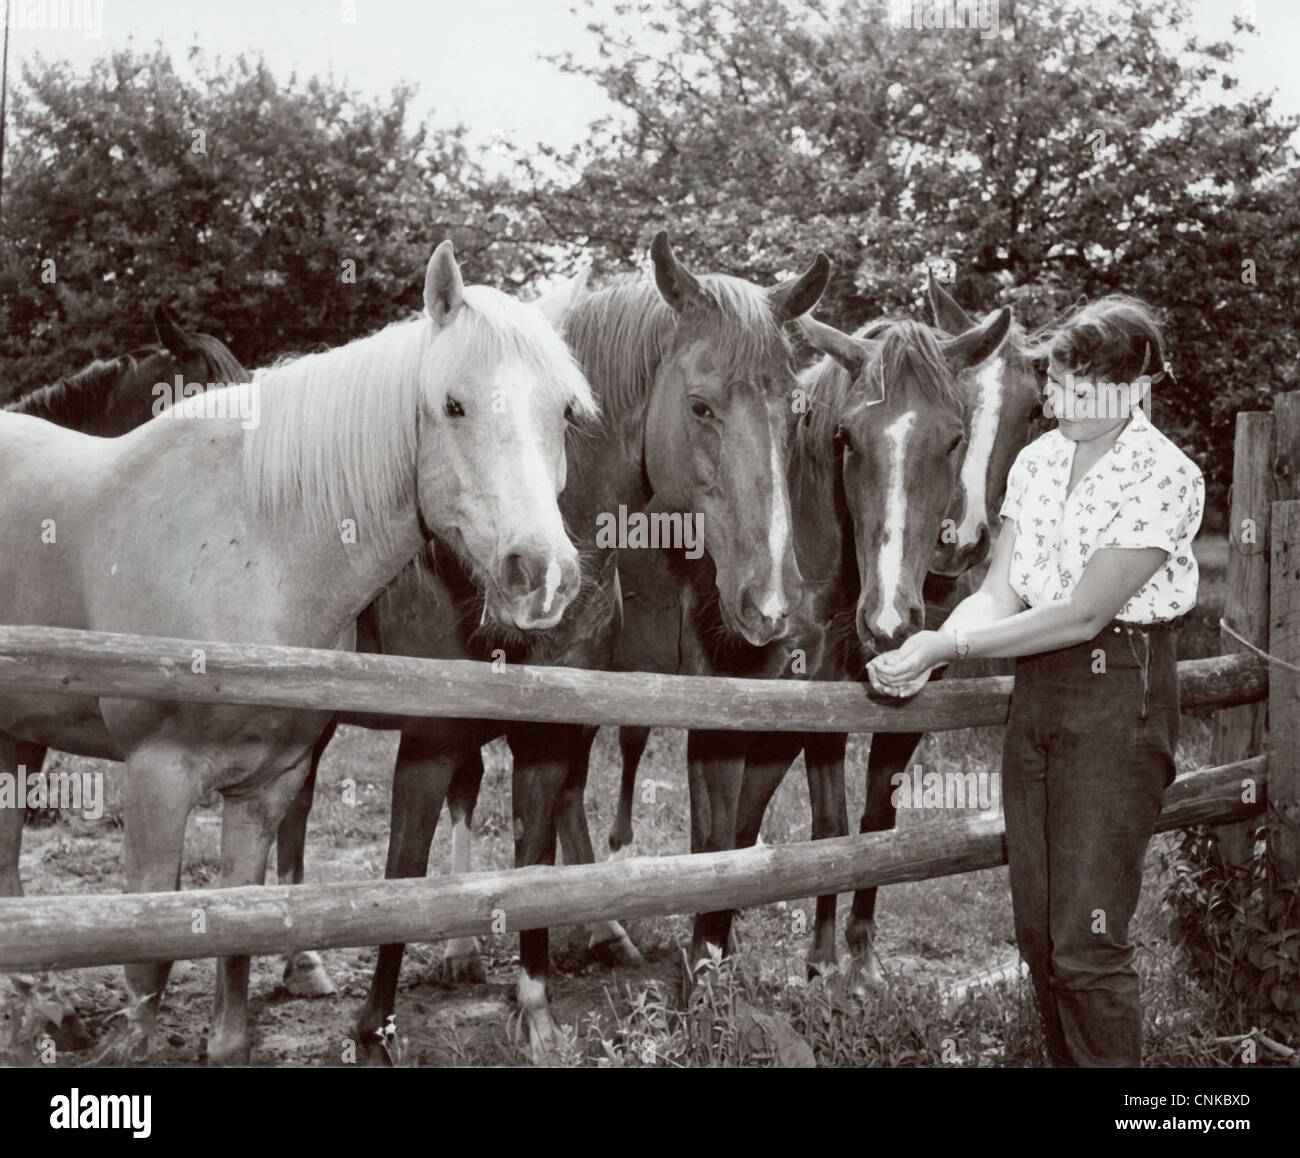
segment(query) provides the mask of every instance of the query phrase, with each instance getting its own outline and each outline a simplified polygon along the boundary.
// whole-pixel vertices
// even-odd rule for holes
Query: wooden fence
[[[542,926],[707,911],[973,871],[1006,862],[1000,819],[934,821],[905,830],[721,853],[630,859],[589,866],[540,867],[411,880],[194,890],[178,893],[0,899],[0,970],[48,969],[418,941]],[[862,732],[947,730],[1006,722],[1010,677],[940,681],[905,704],[872,701],[860,685],[626,674],[354,654],[294,648],[196,642],[30,627],[0,627],[0,687],[46,693],[239,704],[354,712],[731,729]],[[1249,850],[1250,826],[1268,801],[1300,822],[1300,394],[1280,395],[1273,415],[1238,415],[1225,617],[1236,630],[1281,662],[1271,663],[1225,637],[1225,656],[1179,663],[1183,707],[1221,710],[1212,766],[1179,778],[1169,790],[1159,829],[1206,823],[1226,825],[1224,847],[1241,860]],[[1295,826],[1283,824],[1270,838],[1281,884],[1299,881]]]

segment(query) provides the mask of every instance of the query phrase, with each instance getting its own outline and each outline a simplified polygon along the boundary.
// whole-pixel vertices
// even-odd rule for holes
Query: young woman
[[[1003,754],[1002,787],[1015,926],[1019,948],[1030,970],[1053,1066],[1138,1066],[1141,1059],[1141,1008],[1128,927],[1139,897],[1144,854],[1173,771],[1179,716],[1175,645],[1170,627],[1196,604],[1198,573],[1191,546],[1204,510],[1200,469],[1152,425],[1140,405],[1150,384],[1163,377],[1164,349],[1152,312],[1138,300],[1113,295],[1083,307],[1043,342],[1049,365],[1045,411],[1059,425],[1021,451],[1009,475],[998,542],[983,586],[955,609],[942,632],[924,631],[869,664],[869,678],[878,692],[904,697],[920,690],[932,668],[960,657],[1017,657],[1015,680]]]

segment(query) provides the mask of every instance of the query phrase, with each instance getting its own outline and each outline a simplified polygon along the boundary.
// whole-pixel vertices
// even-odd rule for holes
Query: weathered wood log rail
[[[905,830],[718,853],[632,858],[598,864],[475,872],[458,876],[351,883],[205,889],[168,893],[0,900],[0,971],[60,969],[121,963],[280,953],[302,948],[337,948],[487,934],[502,916],[508,931],[612,919],[640,918],[754,905],[985,869],[1005,863],[1002,820],[997,817],[932,821]],[[1169,790],[1157,830],[1253,815],[1263,806],[1267,757],[1181,776]],[[1249,779],[1255,791],[1242,792]]]
[[[234,704],[411,716],[443,716],[607,725],[630,724],[738,730],[860,732],[927,732],[1006,723],[1012,677],[936,681],[905,704],[872,698],[865,685],[604,672],[564,668],[425,659],[260,645],[199,642],[53,628],[0,626],[0,688],[73,695]],[[1187,661],[1178,665],[1183,708],[1225,707],[1262,702],[1268,695],[1267,661],[1248,654]],[[191,670],[200,654],[204,672]]]

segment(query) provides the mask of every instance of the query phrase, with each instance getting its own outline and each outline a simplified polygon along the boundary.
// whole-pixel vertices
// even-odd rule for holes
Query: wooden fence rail
[[[435,660],[249,644],[208,643],[20,625],[0,628],[0,686],[27,692],[235,704],[408,716],[441,716],[610,725],[629,724],[754,731],[929,732],[1003,724],[1007,716],[1012,677],[944,680],[929,685],[906,704],[872,699],[863,685],[795,680],[764,680],[604,672],[552,667]],[[1178,665],[1183,709],[1220,708],[1260,702],[1268,697],[1268,663],[1254,655],[1234,655],[1187,661]],[[201,655],[203,672],[192,670]]]
[[[997,817],[932,821],[889,832],[716,853],[628,859],[599,864],[476,872],[457,876],[354,883],[259,886],[147,894],[0,899],[0,971],[53,969],[237,955],[278,954],[302,948],[335,948],[433,940],[486,933],[521,929],[742,907],[979,870],[1006,863],[1002,820]],[[1267,756],[1180,776],[1168,791],[1157,831],[1247,817],[1261,811],[1266,796]]]

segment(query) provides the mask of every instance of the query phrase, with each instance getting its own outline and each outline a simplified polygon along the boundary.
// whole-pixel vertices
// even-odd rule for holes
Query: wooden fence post
[[[1235,433],[1232,492],[1228,517],[1228,552],[1222,617],[1227,624],[1257,647],[1267,646],[1269,605],[1269,515],[1274,493],[1274,415],[1266,411],[1238,412]],[[1211,764],[1220,765],[1255,756],[1264,750],[1266,709],[1263,703],[1218,710],[1212,742]],[[1219,854],[1226,865],[1243,865],[1250,860],[1253,850],[1253,835],[1259,819],[1254,818],[1218,828]],[[1220,654],[1231,654],[1248,650],[1221,627],[1220,632]]]
[[[1273,817],[1269,832],[1269,852],[1273,888],[1280,890],[1300,887],[1300,501],[1290,500],[1272,505],[1272,556],[1269,637],[1269,651],[1276,661],[1271,666],[1269,684],[1269,741],[1268,800]],[[1291,928],[1300,927],[1300,905],[1292,898],[1291,919],[1285,924]]]

